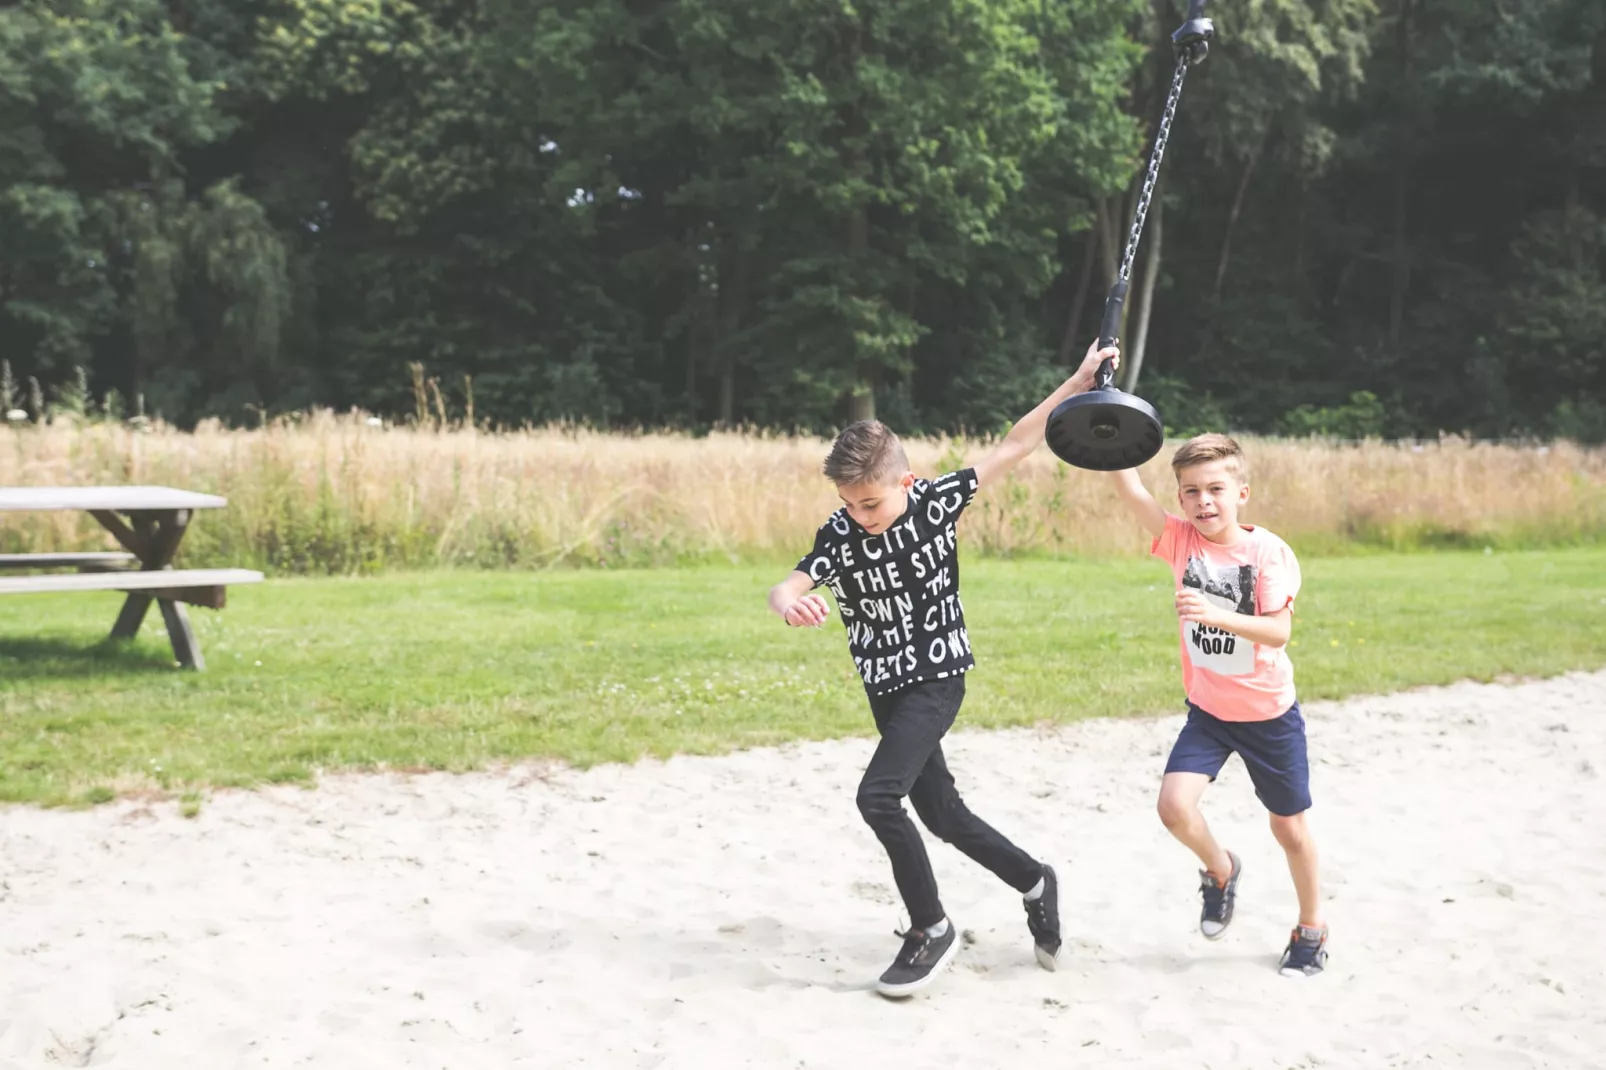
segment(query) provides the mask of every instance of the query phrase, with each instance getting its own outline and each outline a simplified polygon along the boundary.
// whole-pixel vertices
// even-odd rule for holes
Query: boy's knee
[[[856,797],[856,804],[865,822],[873,827],[895,817],[901,810],[901,798],[893,793],[865,788],[861,787]]]
[[[1163,825],[1173,832],[1190,824],[1195,807],[1191,802],[1170,795],[1162,792],[1156,804],[1156,811]]]
[[[1270,814],[1270,826],[1275,838],[1285,850],[1302,850],[1310,844],[1310,836],[1304,813],[1286,816],[1275,814]]]

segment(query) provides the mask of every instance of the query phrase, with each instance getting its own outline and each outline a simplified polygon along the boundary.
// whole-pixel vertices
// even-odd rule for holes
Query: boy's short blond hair
[[[1241,483],[1247,485],[1249,481],[1249,466],[1240,445],[1231,437],[1217,433],[1208,433],[1192,438],[1177,450],[1172,459],[1173,472],[1179,477],[1184,469],[1218,461],[1225,461],[1229,471]]]
[[[866,484],[881,485],[897,481],[910,467],[899,438],[884,424],[873,419],[849,424],[836,438],[823,464],[823,474],[838,486]]]

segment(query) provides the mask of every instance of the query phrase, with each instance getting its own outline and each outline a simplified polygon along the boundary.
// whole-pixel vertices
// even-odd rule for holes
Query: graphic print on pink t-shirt
[[[1219,608],[1240,614],[1254,615],[1257,572],[1254,564],[1212,565],[1199,556],[1189,556],[1180,584],[1201,592],[1207,601]],[[1223,630],[1195,623],[1187,625],[1183,648],[1194,665],[1226,676],[1246,676],[1255,671],[1254,644]]]

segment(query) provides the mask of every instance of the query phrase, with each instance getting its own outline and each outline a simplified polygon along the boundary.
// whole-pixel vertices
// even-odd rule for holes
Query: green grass
[[[282,580],[234,591],[224,612],[191,611],[210,669],[200,674],[175,671],[155,612],[133,645],[102,642],[116,611],[117,596],[14,596],[0,607],[0,800],[89,805],[119,793],[153,788],[181,795],[192,812],[207,787],[307,781],[321,770],[380,767],[461,770],[502,759],[544,756],[581,764],[865,733],[871,724],[835,618],[824,630],[789,630],[767,615],[763,598],[778,569],[691,568],[674,570],[528,573],[439,572],[358,579]],[[1328,698],[1471,678],[1547,674],[1606,665],[1606,549],[1511,553],[1455,553],[1308,559],[1292,652],[1302,698]],[[1163,565],[1147,562],[971,561],[965,563],[966,606],[979,661],[961,725],[1002,726],[1176,710],[1181,697],[1170,579]]]

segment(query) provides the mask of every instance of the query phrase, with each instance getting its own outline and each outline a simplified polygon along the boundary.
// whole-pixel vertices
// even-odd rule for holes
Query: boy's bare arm
[[[1131,513],[1154,538],[1160,538],[1164,533],[1168,514],[1147,490],[1134,468],[1111,473],[1120,497]]]
[[[1001,477],[1043,443],[1047,420],[1056,406],[1069,397],[1092,389],[1098,367],[1104,359],[1112,359],[1119,367],[1119,352],[1117,346],[1099,351],[1096,340],[1089,348],[1080,367],[1052,394],[1017,422],[999,445],[974,466],[979,485],[986,485]]]
[[[800,571],[794,570],[780,583],[771,589],[768,600],[769,608],[778,615],[790,626],[817,626],[823,623],[829,614],[829,606],[821,596],[810,593],[815,585],[811,577]]]
[[[1183,588],[1176,595],[1176,607],[1179,618],[1185,622],[1196,623],[1226,631],[1260,645],[1276,649],[1286,646],[1291,636],[1292,622],[1292,608],[1285,608],[1273,614],[1253,616],[1222,609],[1209,602],[1199,591]]]

